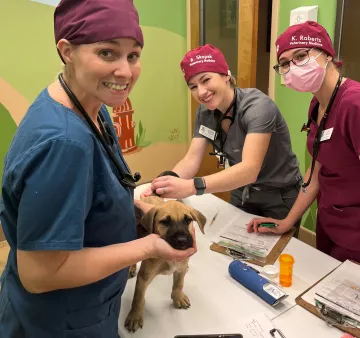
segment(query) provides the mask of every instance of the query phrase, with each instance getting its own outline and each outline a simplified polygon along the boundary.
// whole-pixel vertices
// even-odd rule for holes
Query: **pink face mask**
[[[309,61],[305,65],[301,66],[294,66],[290,67],[290,71],[284,75],[286,86],[300,92],[309,92],[313,93],[318,91],[322,84],[325,77],[326,68],[328,63],[326,63],[325,67],[321,67],[315,59],[322,53],[315,57],[311,56]]]

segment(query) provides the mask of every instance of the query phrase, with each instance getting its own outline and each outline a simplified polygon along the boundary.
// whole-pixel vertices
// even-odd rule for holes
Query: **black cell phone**
[[[237,333],[233,334],[210,334],[192,335],[178,335],[173,338],[243,338],[243,336],[241,334]]]

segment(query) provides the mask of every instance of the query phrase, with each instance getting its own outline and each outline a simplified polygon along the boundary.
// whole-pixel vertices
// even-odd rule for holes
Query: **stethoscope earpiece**
[[[139,172],[135,172],[134,177],[135,182],[138,182],[141,178],[141,174]]]

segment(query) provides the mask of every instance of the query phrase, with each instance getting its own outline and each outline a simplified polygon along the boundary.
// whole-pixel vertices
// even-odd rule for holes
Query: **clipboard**
[[[282,235],[274,247],[271,251],[266,257],[265,260],[261,260],[251,259],[247,260],[247,262],[257,265],[262,266],[262,267],[266,265],[273,265],[276,261],[295,233],[297,229],[296,228],[292,228],[291,230],[286,233],[282,234]],[[221,246],[217,245],[219,244],[213,243],[210,247],[211,250],[222,254],[230,256],[226,247]]]
[[[315,305],[312,304],[305,301],[302,297],[303,296],[309,291],[313,288],[324,279],[334,272],[337,269],[342,265],[340,264],[334,269],[318,281],[297,297],[296,296],[295,302],[300,306],[318,317],[325,321],[327,325],[335,327],[344,332],[346,332],[354,336],[355,337],[360,338],[360,329],[358,328],[353,328],[338,324],[329,323],[327,318],[322,314],[319,312]],[[356,264],[360,265],[360,263],[359,263],[352,261],[350,261]]]

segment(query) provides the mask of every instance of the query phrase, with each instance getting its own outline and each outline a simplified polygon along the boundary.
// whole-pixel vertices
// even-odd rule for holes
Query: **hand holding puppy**
[[[175,249],[171,246],[163,239],[159,235],[155,234],[152,234],[148,236],[150,243],[150,258],[156,258],[161,259],[167,261],[173,261],[180,262],[195,254],[197,250],[195,238],[193,243],[194,243],[193,247],[185,250],[179,250]]]

